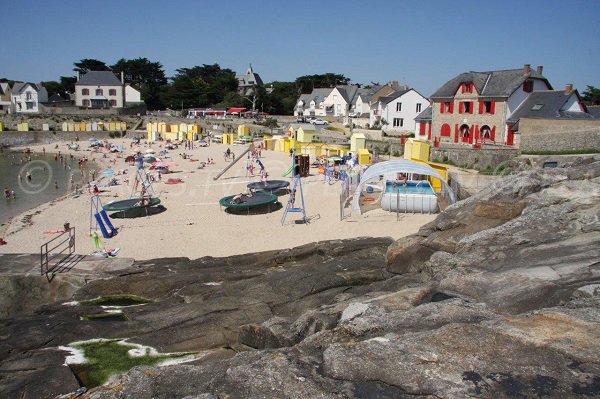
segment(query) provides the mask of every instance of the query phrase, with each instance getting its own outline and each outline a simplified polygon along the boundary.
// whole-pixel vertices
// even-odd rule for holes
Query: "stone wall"
[[[495,168],[504,163],[519,155],[519,150],[511,147],[484,145],[481,149],[475,149],[462,145],[456,145],[443,143],[439,148],[431,148],[430,153],[430,161],[442,161],[447,159],[460,166],[467,166],[471,168],[478,169]]]
[[[563,121],[551,120],[529,119],[522,118],[519,123],[520,141],[520,147],[522,151],[539,151],[550,150],[557,151],[574,149],[591,148],[600,149],[600,120],[596,121],[584,120],[573,120]]]
[[[108,131],[84,132],[66,132],[58,131],[54,132],[42,131],[31,131],[27,132],[0,132],[0,146],[18,146],[36,144],[48,144],[61,141],[67,142],[72,141],[77,137],[81,140],[87,140],[90,138],[94,137],[98,139],[110,139]],[[128,136],[133,138],[133,133]]]

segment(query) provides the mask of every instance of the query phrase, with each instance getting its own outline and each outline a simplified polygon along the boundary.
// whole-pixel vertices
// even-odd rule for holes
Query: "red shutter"
[[[508,127],[507,137],[507,141],[506,144],[509,145],[513,145],[514,143],[514,133],[511,127]]]
[[[420,122],[419,125],[419,134],[421,135],[425,135],[425,122]]]
[[[474,126],[471,126],[470,130],[468,131],[470,131],[469,138],[469,143],[472,144],[473,142],[474,134],[474,130],[475,132]]]
[[[479,112],[477,113],[482,114],[484,113],[484,102],[480,101],[479,102]]]
[[[462,83],[461,86],[461,93],[465,93],[466,89],[466,87],[465,83]]]
[[[479,140],[479,128],[477,124],[475,127],[475,141],[478,142]]]
[[[428,140],[432,139],[431,138],[432,122],[428,122]]]
[[[440,104],[440,113],[444,113],[444,108],[445,102],[442,101]]]
[[[494,126],[491,131],[491,134],[490,139],[495,142],[495,133],[496,127]]]
[[[458,124],[455,124],[455,135],[454,142],[457,143],[458,143],[459,135],[459,131]]]
[[[459,102],[459,114],[462,114],[464,110],[464,107],[463,102]]]
[[[450,101],[449,104],[449,113],[452,114],[453,112],[453,107],[454,101]]]
[[[495,112],[495,101],[491,101],[491,103],[490,114],[494,114]]]

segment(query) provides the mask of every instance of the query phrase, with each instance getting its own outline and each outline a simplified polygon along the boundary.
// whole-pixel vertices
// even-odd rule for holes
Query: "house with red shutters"
[[[479,72],[472,71],[463,73],[451,79],[438,89],[431,97],[431,121],[423,120],[425,113],[419,122],[419,133],[415,136],[421,139],[425,136],[437,146],[441,143],[453,143],[469,145],[476,148],[486,143],[491,143],[510,146],[515,144],[513,126],[514,122],[509,123],[511,116],[534,91],[552,90],[550,83],[543,75],[543,67],[539,66],[534,70],[527,64],[520,69]]]

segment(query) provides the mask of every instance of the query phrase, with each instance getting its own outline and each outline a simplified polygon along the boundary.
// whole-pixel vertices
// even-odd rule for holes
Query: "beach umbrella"
[[[159,162],[160,162],[160,159],[154,156],[148,155],[144,157],[144,161],[148,163]]]
[[[114,171],[110,168],[108,168],[103,171],[103,176],[108,177],[112,177],[114,175]]]
[[[150,148],[146,150],[145,153],[148,154],[154,154],[155,152],[155,150]]]
[[[152,166],[159,167],[169,167],[178,166],[178,164],[174,162],[168,161],[158,161],[152,163]]]
[[[90,142],[94,142],[98,140],[97,139],[93,137],[88,139]]]

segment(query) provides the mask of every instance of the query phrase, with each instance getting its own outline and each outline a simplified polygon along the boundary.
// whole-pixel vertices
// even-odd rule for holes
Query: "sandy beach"
[[[188,257],[192,259],[207,256],[226,256],[251,252],[289,248],[317,241],[365,236],[398,238],[414,233],[424,224],[432,220],[436,215],[422,214],[402,214],[397,222],[395,214],[378,209],[359,215],[349,216],[340,221],[339,210],[340,182],[330,185],[312,168],[309,177],[302,179],[304,198],[309,224],[295,223],[302,217],[295,213],[289,213],[284,225],[280,223],[289,194],[281,195],[278,199],[282,206],[270,213],[244,214],[228,214],[219,205],[220,198],[246,191],[246,183],[260,180],[260,175],[247,176],[246,160],[242,159],[217,180],[212,179],[232,162],[224,160],[223,155],[228,146],[213,143],[208,147],[196,147],[192,150],[185,150],[183,146],[170,151],[162,160],[176,163],[171,169],[174,173],[162,175],[162,181],[152,184],[166,210],[160,213],[134,218],[112,218],[112,224],[120,230],[113,238],[101,240],[104,248],[120,248],[119,257],[129,257],[141,260],[162,257]],[[62,228],[66,221],[76,228],[76,254],[90,254],[96,249],[90,234],[90,210],[91,194],[84,188],[84,194],[77,197],[69,195],[28,211],[12,219],[0,234],[7,241],[7,245],[0,246],[0,253],[39,253],[42,244],[53,238],[51,232]],[[113,200],[130,198],[136,169],[124,160],[131,152],[129,139],[108,140],[127,149],[120,156],[106,151],[92,152],[88,142],[79,142],[80,150],[68,150],[65,142],[58,147],[63,154],[73,153],[75,157],[87,156],[103,168],[109,166],[116,172],[125,169],[126,175],[115,175],[120,185],[103,188],[108,179],[103,176],[97,185],[104,191],[99,195],[104,204]],[[263,150],[261,159],[271,179],[293,179],[281,176],[291,165],[291,159],[287,153]],[[143,143],[133,149],[145,152],[149,147],[159,153],[165,142]],[[200,163],[181,158],[181,153],[187,153],[193,160],[205,161],[212,157],[216,163],[199,169]],[[33,152],[52,151],[48,145],[29,146]],[[248,146],[235,145],[229,146],[236,155],[241,154]],[[181,184],[166,184],[167,179],[181,179]],[[123,180],[129,178],[128,184]]]

